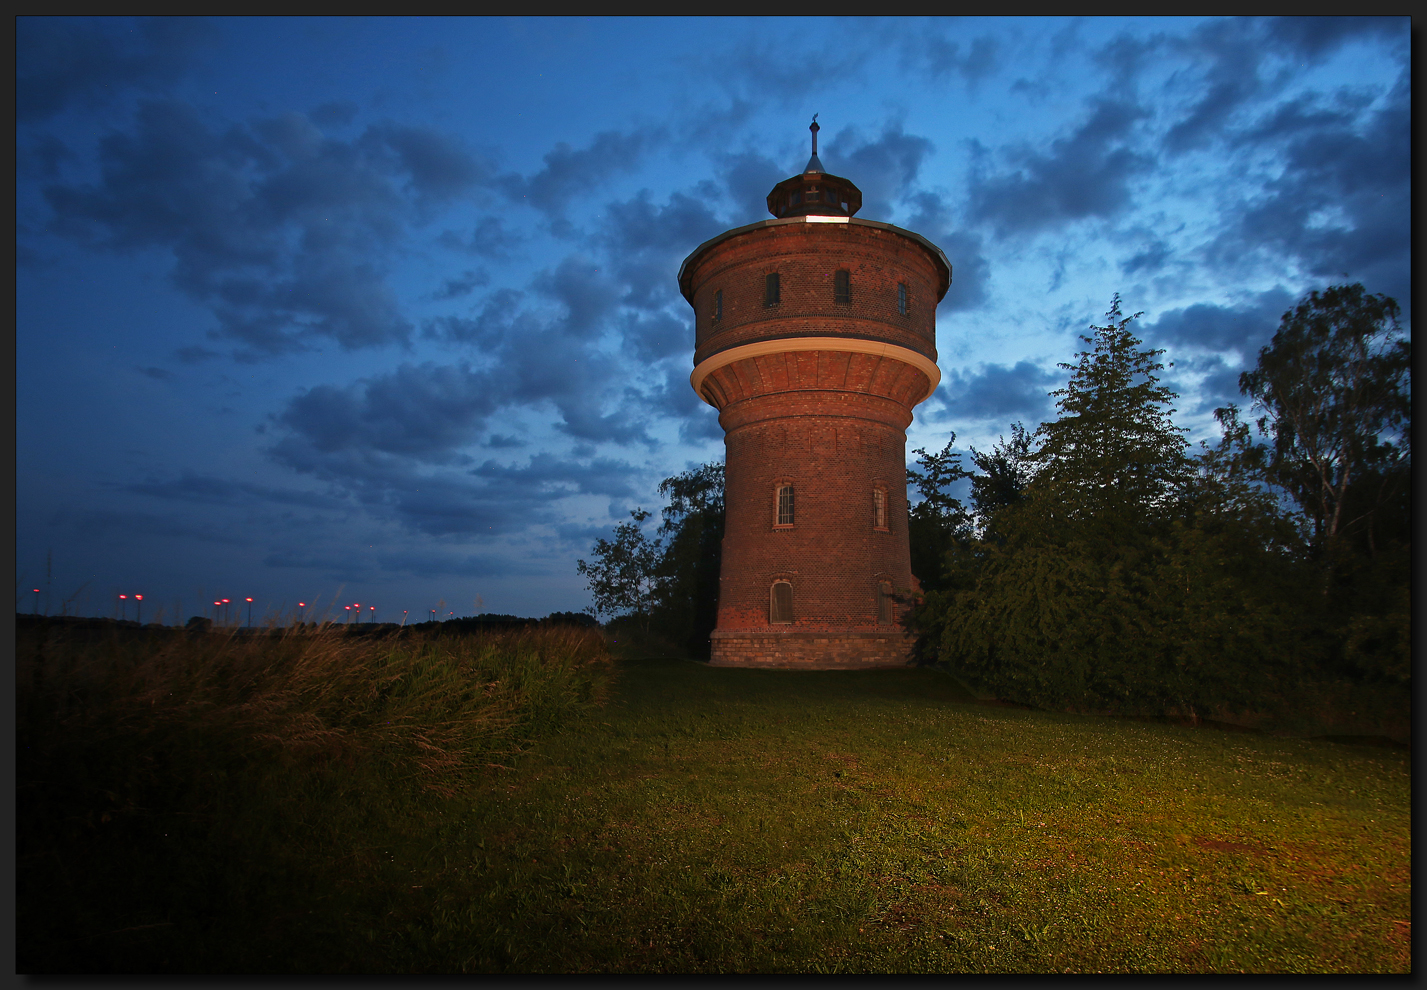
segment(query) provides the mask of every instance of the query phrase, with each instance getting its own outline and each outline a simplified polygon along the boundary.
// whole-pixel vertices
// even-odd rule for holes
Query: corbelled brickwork
[[[900,624],[916,581],[910,571],[905,473],[906,433],[914,407],[936,388],[935,307],[950,283],[951,268],[939,250],[915,233],[854,217],[800,217],[767,221],[729,232],[695,250],[680,272],[681,289],[696,311],[695,390],[719,411],[726,442],[725,529],[717,625],[711,641],[714,664],[816,668],[885,666],[905,664],[912,641]],[[777,299],[770,299],[768,275],[777,275]]]

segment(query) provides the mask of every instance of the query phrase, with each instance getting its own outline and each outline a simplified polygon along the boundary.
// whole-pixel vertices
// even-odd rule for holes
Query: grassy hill
[[[486,759],[449,798],[425,789],[377,804],[335,787],[302,806],[313,820],[272,820],[275,841],[289,851],[275,863],[251,861],[226,881],[236,890],[195,910],[157,895],[138,913],[75,916],[22,882],[20,968],[185,971],[453,972],[466,971],[1376,972],[1410,972],[1410,755],[1404,750],[1044,713],[975,703],[950,677],[925,669],[840,672],[738,670],[630,656],[617,662],[605,704],[585,707],[506,757]],[[55,851],[53,870],[83,858],[79,848]],[[66,897],[83,896],[83,881],[70,873]]]

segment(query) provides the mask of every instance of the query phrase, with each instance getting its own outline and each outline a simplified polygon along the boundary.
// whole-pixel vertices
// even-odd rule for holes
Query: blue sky
[[[21,605],[89,614],[114,614],[119,593],[144,593],[147,618],[197,615],[215,598],[255,598],[255,616],[304,602],[376,604],[378,620],[445,610],[541,615],[590,603],[574,563],[636,505],[658,510],[660,479],[723,455],[716,415],[691,392],[692,317],[674,281],[681,259],[712,234],[766,217],[765,193],[807,161],[808,121],[819,113],[821,160],[864,190],[863,216],[923,233],[951,258],[955,282],[937,312],[942,387],[918,409],[907,447],[988,446],[1014,422],[1040,423],[1086,328],[1120,292],[1146,343],[1166,349],[1166,380],[1180,392],[1176,421],[1201,440],[1289,306],[1308,290],[1350,280],[1398,299],[1410,329],[1410,23],[1405,19],[555,19],[20,19],[17,23],[17,568]]]

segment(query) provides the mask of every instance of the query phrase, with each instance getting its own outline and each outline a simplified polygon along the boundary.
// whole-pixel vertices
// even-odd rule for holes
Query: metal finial
[[[821,129],[817,122],[817,118],[818,114],[814,113],[810,129],[812,136],[812,154],[815,158],[817,154],[817,132]]]

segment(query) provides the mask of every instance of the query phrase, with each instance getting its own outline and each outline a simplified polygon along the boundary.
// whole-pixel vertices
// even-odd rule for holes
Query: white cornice
[[[790,337],[746,344],[718,352],[697,365],[689,379],[696,393],[702,398],[701,386],[705,378],[714,371],[734,362],[780,352],[827,351],[858,353],[891,358],[911,366],[922,372],[929,380],[929,390],[913,402],[914,406],[930,396],[938,386],[941,376],[938,366],[924,355],[905,347],[871,340],[843,337]]]

